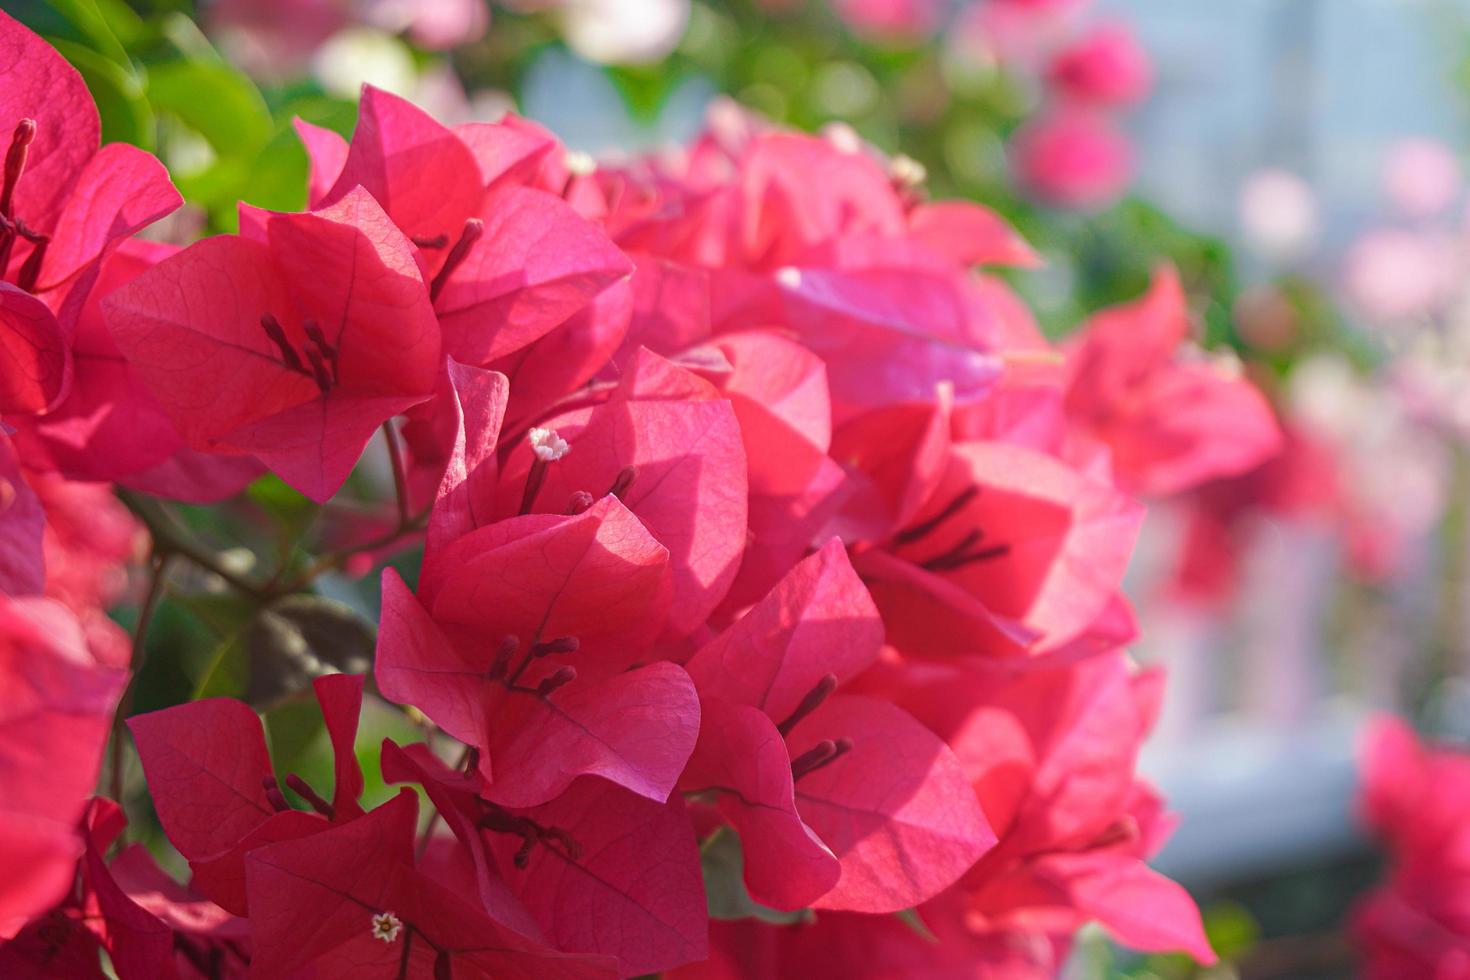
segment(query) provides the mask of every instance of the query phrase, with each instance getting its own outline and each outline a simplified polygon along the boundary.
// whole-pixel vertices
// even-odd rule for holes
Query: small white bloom
[[[899,154],[892,157],[889,162],[889,172],[892,179],[902,187],[913,188],[924,184],[927,179],[927,168],[920,162],[905,154]]]
[[[823,137],[834,147],[841,152],[849,154],[857,154],[863,151],[863,141],[855,129],[847,123],[837,121],[826,124],[821,131]]]
[[[402,929],[402,921],[391,911],[385,911],[373,915],[371,931],[372,937],[389,944],[396,942]]]
[[[569,444],[553,429],[534,427],[528,431],[528,440],[536,457],[540,460],[548,462],[559,460],[570,450]]]
[[[584,151],[568,150],[564,156],[564,163],[568,171],[575,176],[589,176],[597,170],[597,163],[594,157]]]
[[[791,266],[786,266],[777,270],[775,277],[779,284],[789,289],[796,289],[801,286],[802,278],[801,272],[798,268]]]

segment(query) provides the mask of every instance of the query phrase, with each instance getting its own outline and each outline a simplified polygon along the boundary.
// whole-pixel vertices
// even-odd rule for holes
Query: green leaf
[[[134,41],[143,31],[141,19],[120,0],[50,0],[51,6],[73,24],[102,56],[120,65],[129,64],[129,57],[118,35]]]
[[[743,852],[738,834],[726,828],[721,828],[705,841],[701,849],[701,859],[709,916],[714,919],[729,920],[753,918],[773,924],[789,924],[812,920],[814,914],[809,910],[782,912],[758,904],[750,896],[743,882]]]
[[[304,148],[290,127],[282,127],[275,136],[261,151],[250,170],[242,198],[246,203],[271,210],[284,211],[297,211],[305,208],[307,201],[308,158]]]
[[[314,698],[306,697],[272,707],[263,716],[272,757],[277,770],[283,773],[296,772],[309,783],[323,790],[330,786],[332,770],[327,760],[331,758],[325,734],[325,724],[318,705]],[[321,742],[320,751],[316,750],[317,742]]]
[[[153,147],[153,116],[141,82],[131,68],[116,62],[83,45],[54,37],[51,42],[82,76],[96,102],[101,120],[103,142],[126,142],[148,149]]]
[[[237,70],[219,62],[178,60],[154,66],[149,70],[147,95],[156,110],[169,113],[205,139],[220,158],[249,165],[272,136],[274,127],[264,99],[250,80]]]
[[[173,597],[172,601],[185,608],[211,631],[215,639],[223,640],[240,632],[253,615],[255,608],[253,600],[234,592],[181,594]]]
[[[208,666],[194,695],[193,700],[212,697],[243,697],[250,684],[251,671],[248,653],[243,633],[238,633],[219,642],[211,654]]]

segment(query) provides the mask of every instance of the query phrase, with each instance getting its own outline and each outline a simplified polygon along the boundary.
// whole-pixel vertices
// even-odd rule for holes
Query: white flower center
[[[528,441],[534,453],[539,460],[548,462],[558,460],[571,450],[569,444],[553,429],[534,427],[528,431]]]
[[[385,911],[373,915],[371,921],[371,933],[373,938],[389,944],[396,942],[402,930],[402,922],[392,911]]]
[[[889,164],[890,177],[901,186],[910,188],[922,185],[927,179],[927,169],[922,163],[904,154],[898,154],[890,159]]]
[[[564,157],[564,163],[568,171],[575,176],[591,176],[597,169],[597,161],[589,154],[582,151],[567,151]]]
[[[786,266],[777,270],[775,277],[779,284],[789,289],[796,289],[801,286],[802,278],[801,272],[798,268],[791,266]]]

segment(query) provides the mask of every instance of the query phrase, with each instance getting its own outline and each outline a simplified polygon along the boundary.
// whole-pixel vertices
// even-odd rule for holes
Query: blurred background
[[[1009,217],[1046,258],[1045,268],[1010,276],[1050,335],[1063,336],[1099,307],[1138,295],[1158,261],[1181,269],[1209,356],[1235,361],[1272,395],[1291,449],[1256,472],[1153,505],[1130,585],[1147,631],[1136,657],[1170,667],[1170,699],[1144,765],[1184,820],[1158,864],[1197,894],[1225,963],[1214,975],[1336,977],[1351,972],[1340,924],[1355,895],[1376,876],[1376,859],[1354,818],[1356,734],[1373,711],[1394,710],[1448,740],[1470,739],[1470,465],[1465,442],[1470,429],[1470,209],[1462,167],[1470,89],[1470,0],[498,0],[5,0],[7,8],[53,41],[86,77],[102,109],[106,138],[143,144],[166,160],[189,203],[173,233],[232,228],[236,199],[278,209],[303,207],[306,158],[289,125],[294,116],[350,134],[358,88],[365,81],[415,99],[446,122],[493,118],[512,108],[550,126],[570,147],[600,156],[670,151],[743,105],[775,120],[912,157],[933,195],[975,197]],[[1180,959],[1128,957],[1092,936],[1077,954],[1076,975],[1187,976],[1200,971]],[[195,686],[201,667],[164,661],[141,691],[167,704],[169,683]],[[161,619],[186,651],[213,612],[165,609]],[[341,602],[372,601],[343,588]]]

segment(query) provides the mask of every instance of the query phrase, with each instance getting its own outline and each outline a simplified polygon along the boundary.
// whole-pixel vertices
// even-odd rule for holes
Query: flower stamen
[[[383,911],[374,914],[371,918],[371,932],[372,938],[391,944],[397,941],[403,927],[402,921],[391,911]]]

